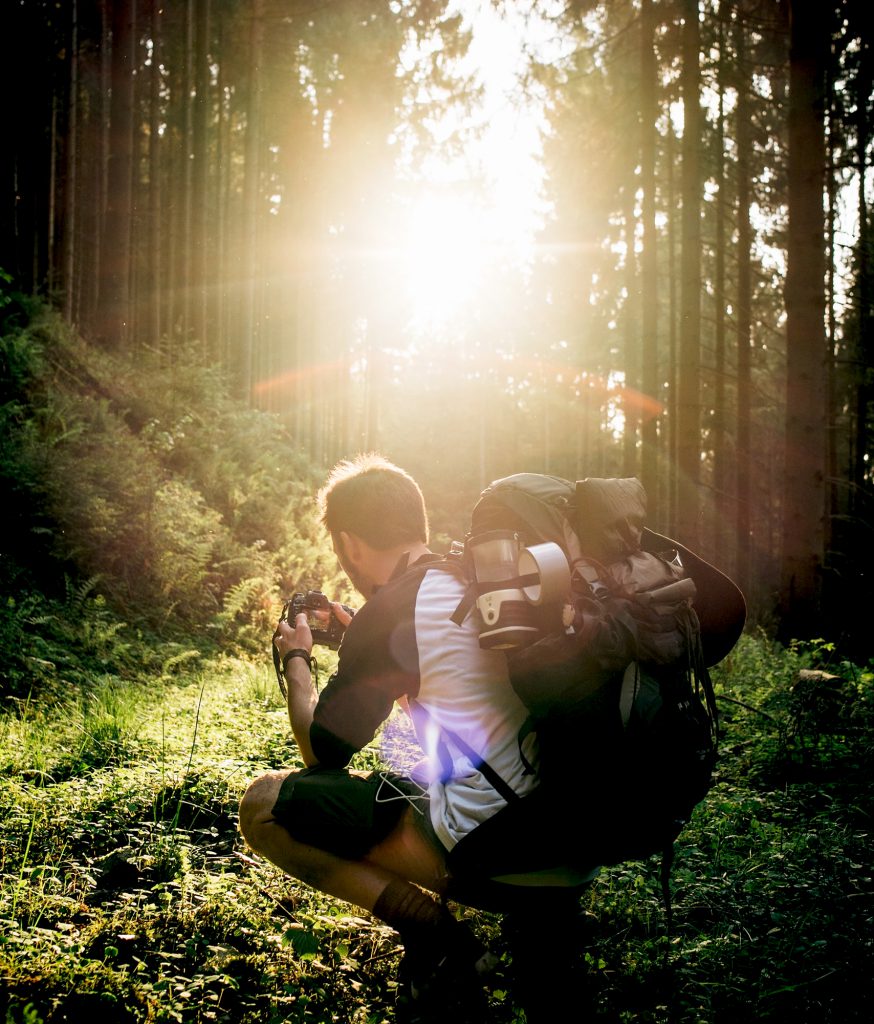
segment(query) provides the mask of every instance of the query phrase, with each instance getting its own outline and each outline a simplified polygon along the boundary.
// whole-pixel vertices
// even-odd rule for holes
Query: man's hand
[[[312,635],[305,613],[300,613],[295,618],[295,624],[293,629],[287,621],[280,621],[273,639],[274,644],[281,659],[289,650],[302,649],[311,654],[313,644]]]
[[[340,602],[331,602],[331,607],[336,618],[343,627],[347,627],[352,620],[353,617]]]

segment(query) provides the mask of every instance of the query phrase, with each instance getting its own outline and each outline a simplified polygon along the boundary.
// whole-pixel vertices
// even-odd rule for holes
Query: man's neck
[[[414,563],[420,558],[431,553],[430,549],[425,543],[415,543],[417,544],[403,546],[401,554],[405,552],[408,554],[410,564]]]
[[[379,552],[379,565],[377,570],[374,574],[375,584],[369,596],[390,580],[397,572],[408,564],[412,564],[422,557],[431,553],[427,545],[420,542],[412,542]]]

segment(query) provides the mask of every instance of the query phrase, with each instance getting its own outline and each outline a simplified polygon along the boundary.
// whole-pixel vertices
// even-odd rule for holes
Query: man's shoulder
[[[397,607],[407,601],[414,601],[425,579],[434,577],[461,578],[460,568],[450,563],[445,556],[431,553],[420,558],[414,562],[400,567],[388,582],[379,588],[367,601],[362,610],[369,608],[371,615],[387,608]]]
[[[408,566],[375,592],[358,611],[346,631],[341,650],[347,659],[365,649],[370,654],[388,644],[397,648],[400,638],[408,632],[412,634],[410,641],[415,642],[416,620],[421,618],[423,605],[430,609],[428,619],[439,613],[448,621],[465,587],[460,576],[447,566],[442,555],[427,556]],[[444,615],[442,608],[444,603],[448,609]]]

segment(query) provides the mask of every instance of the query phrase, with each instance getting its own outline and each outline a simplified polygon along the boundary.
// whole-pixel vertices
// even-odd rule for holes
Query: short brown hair
[[[318,495],[318,504],[322,523],[333,536],[343,531],[355,534],[377,550],[387,550],[405,542],[428,542],[428,522],[423,495],[418,485],[411,476],[378,453],[368,452],[336,464]]]

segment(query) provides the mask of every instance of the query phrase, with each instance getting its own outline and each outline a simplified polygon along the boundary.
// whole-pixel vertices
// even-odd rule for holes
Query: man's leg
[[[361,860],[350,860],[295,840],[272,815],[280,789],[289,772],[270,772],[252,783],[243,798],[240,808],[240,829],[249,846],[288,874],[323,892],[372,912],[379,897],[392,880],[413,883],[438,894],[445,890],[446,870],[444,855],[426,836],[415,822],[416,809],[407,807],[393,830]]]
[[[485,951],[466,927],[455,919],[431,893],[442,895],[448,882],[444,853],[416,819],[423,812],[411,805],[404,808],[395,827],[361,859],[348,859],[296,840],[273,814],[282,785],[290,772],[271,772],[251,784],[240,805],[240,828],[249,846],[288,874],[318,890],[367,910],[398,932],[404,947],[398,1010],[410,1024],[451,1018],[457,1024],[472,1020],[479,1024],[487,1019],[487,1003],[478,973],[488,962]]]
[[[517,1004],[524,1009],[527,1024],[553,1024],[557,1021],[575,1021],[587,1019],[591,1012],[591,994],[589,990],[588,973],[584,963],[585,927],[580,900],[581,890],[547,888],[527,895],[503,915],[502,932],[507,942],[511,960],[510,970],[512,988]]]

